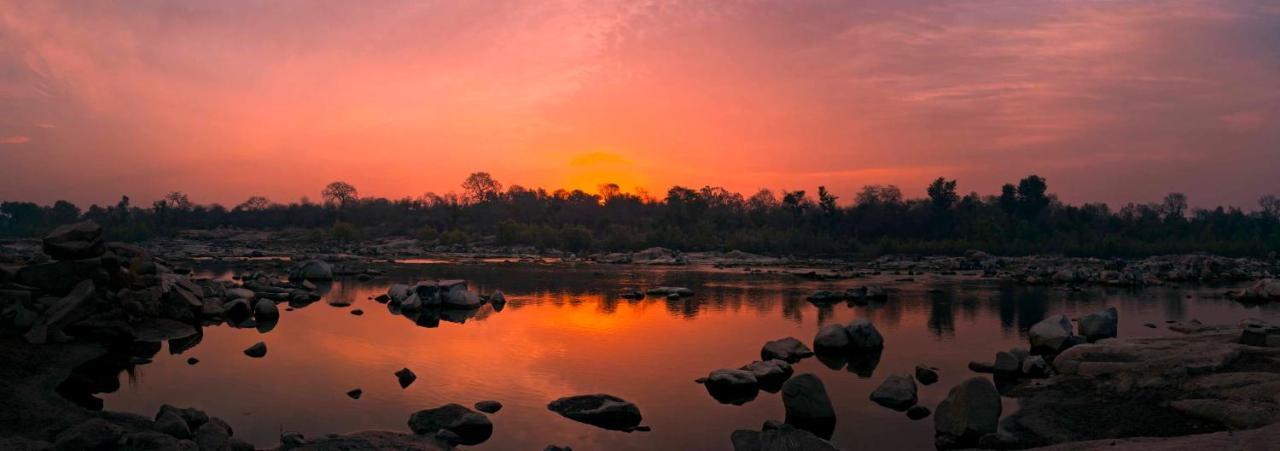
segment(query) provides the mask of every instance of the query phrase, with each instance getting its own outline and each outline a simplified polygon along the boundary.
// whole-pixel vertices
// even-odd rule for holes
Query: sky
[[[739,192],[827,188],[847,201],[867,184],[897,184],[908,197],[923,197],[925,184],[939,176],[958,179],[960,191],[993,194],[1005,183],[1036,173],[1066,202],[1153,202],[1174,191],[1187,193],[1193,206],[1255,206],[1259,195],[1280,191],[1280,0],[1092,1],[761,1],[559,0],[411,1],[0,1],[0,199],[112,204],[122,193],[145,205],[171,191],[183,191],[195,202],[234,205],[255,194],[282,202],[318,197],[325,183],[343,179],[366,196],[400,197],[457,191],[468,173],[485,170],[506,185],[589,190],[606,181],[660,195],[673,185],[722,186]]]

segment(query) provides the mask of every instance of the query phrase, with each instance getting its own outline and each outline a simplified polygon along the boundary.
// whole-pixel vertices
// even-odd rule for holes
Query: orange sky
[[[1036,172],[1066,201],[1155,201],[1168,191],[1186,191],[1194,205],[1234,204],[1252,208],[1257,196],[1280,189],[1280,4],[1264,1],[987,1],[967,2],[831,1],[693,2],[581,0],[453,1],[73,2],[0,0],[0,200],[112,202],[124,193],[144,203],[177,189],[198,201],[233,205],[254,194],[280,201],[314,198],[326,182],[345,179],[366,195],[397,197],[455,190],[468,172],[486,170],[507,185],[590,188],[607,180],[661,194],[672,184],[721,186],[749,193],[759,188],[816,190],[823,183],[847,201],[862,184],[899,184],[909,196],[921,196],[928,180],[941,175],[960,179],[960,190],[994,193],[1002,183]]]

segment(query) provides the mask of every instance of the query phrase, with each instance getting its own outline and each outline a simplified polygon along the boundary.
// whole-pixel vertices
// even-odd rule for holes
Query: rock
[[[995,373],[994,365],[990,363],[977,361],[972,361],[968,363],[968,367],[971,371],[979,373]]]
[[[395,373],[395,374],[402,389],[407,387],[413,383],[416,379],[416,374],[412,371],[407,368],[403,368]]]
[[[775,359],[764,361],[755,361],[740,368],[752,373],[761,389],[772,392],[776,392],[789,377],[793,374],[793,370],[790,364],[782,360]]]
[[[300,263],[291,270],[290,275],[290,279],[297,280],[318,280],[325,281],[333,279],[333,267],[329,263],[318,260],[309,260]]]
[[[1268,302],[1280,300],[1280,279],[1268,278],[1257,281],[1254,284],[1239,291],[1230,293],[1230,296],[1238,300],[1246,302]]]
[[[453,288],[448,291],[441,298],[443,305],[450,308],[471,309],[479,308],[483,303],[476,293],[468,291],[464,288]]]
[[[486,440],[492,435],[493,425],[487,417],[458,404],[451,403],[440,407],[418,411],[411,416],[408,422],[409,427],[415,434],[422,435],[434,434],[441,430],[446,430],[457,435],[460,443],[470,445],[478,444]]]
[[[1024,360],[1021,369],[1022,376],[1030,378],[1044,378],[1049,376],[1051,368],[1047,361],[1042,356],[1031,356]]]
[[[845,295],[826,290],[820,290],[813,293],[806,298],[810,302],[822,304],[823,303],[830,303],[837,302],[843,299]]]
[[[51,295],[64,295],[70,292],[77,284],[86,279],[93,279],[107,283],[108,275],[103,271],[101,259],[91,259],[63,261],[28,265],[19,268],[15,276],[17,282],[26,286],[38,288]]]
[[[805,373],[792,378],[785,383],[782,390],[782,395],[786,417],[786,423],[809,431],[822,438],[829,438],[833,432],[836,421],[835,413],[822,381],[816,376],[810,373]]]
[[[162,408],[155,419],[154,423],[152,427],[157,431],[162,432],[171,436],[182,439],[191,438],[192,434],[191,428],[184,419],[175,412],[171,410],[166,410]]]
[[[244,354],[250,357],[255,358],[260,358],[265,356],[267,352],[267,348],[264,342],[259,342],[244,350]]]
[[[239,298],[223,305],[223,310],[226,317],[230,320],[236,322],[240,322],[249,319],[252,315],[254,310],[249,299],[245,298]]]
[[[116,449],[118,443],[125,433],[124,429],[118,426],[101,419],[91,419],[67,429],[58,434],[53,443],[53,449],[59,451],[104,450],[111,450]]]
[[[647,289],[647,295],[655,295],[662,296],[675,295],[681,297],[693,296],[694,292],[690,289],[685,287],[658,287],[654,288]]]
[[[1072,326],[1070,320],[1064,315],[1055,315],[1038,322],[1029,329],[1028,333],[1032,351],[1042,354],[1056,354],[1065,349],[1072,334]]]
[[[814,355],[813,351],[798,340],[792,337],[786,337],[786,338],[770,341],[765,344],[761,350],[761,360],[765,360],[776,359],[785,361],[789,363],[794,363],[806,358]]]
[[[996,432],[1002,408],[1000,396],[993,384],[985,378],[975,377],[964,381],[950,390],[947,397],[936,407],[934,417],[936,440],[937,444],[947,447],[965,447],[975,445],[982,435]]]
[[[500,290],[496,290],[489,298],[489,302],[496,305],[505,304],[506,300],[504,293]]]
[[[358,388],[354,389],[347,392],[346,395],[352,399],[358,399],[362,396],[363,390]]]
[[[707,391],[718,401],[722,403],[740,405],[754,399],[758,392],[757,380],[751,371],[727,369],[720,369],[711,372],[704,382]]]
[[[56,333],[60,335],[63,328],[69,324],[84,318],[88,315],[88,304],[94,300],[95,286],[93,280],[82,280],[69,293],[45,309],[44,313],[36,320],[32,327],[24,337],[32,344],[44,344],[48,339],[49,334]]]
[[[170,435],[164,433],[152,431],[143,431],[127,434],[122,439],[123,446],[121,449],[133,451],[151,450],[158,451],[177,451],[187,449],[193,449],[196,447],[195,443],[187,440],[181,440]]]
[[[1091,342],[1107,338],[1116,338],[1118,331],[1118,312],[1115,307],[1111,307],[1099,313],[1094,313],[1086,315],[1079,320],[1079,333]]]
[[[617,397],[605,394],[589,394],[561,398],[549,403],[548,409],[573,420],[611,430],[629,430],[635,428],[643,420],[637,405]]]
[[[280,313],[274,300],[263,298],[258,300],[254,310],[254,316],[256,321],[263,322],[278,320]]]
[[[915,368],[915,374],[917,381],[924,385],[930,385],[938,381],[939,377],[937,368],[923,365],[917,365]]]
[[[476,410],[486,413],[490,414],[498,412],[503,406],[500,402],[491,400],[486,400],[477,402],[474,406]]]
[[[229,425],[222,420],[217,418],[210,418],[208,422],[196,429],[194,433],[196,443],[198,444],[200,450],[221,450],[244,449],[240,441],[232,438],[233,432]],[[248,449],[254,449],[250,445]]]
[[[788,424],[773,424],[767,423],[762,431],[742,430],[736,430],[731,435],[732,446],[735,451],[834,451],[838,449],[829,442],[807,431]]]
[[[820,328],[813,341],[814,347],[817,352],[842,351],[849,347],[849,333],[845,326],[837,324],[829,324]]]
[[[194,365],[200,362],[199,361],[196,357],[192,357],[187,359],[187,364],[190,365]]]
[[[307,441],[302,433],[293,431],[282,431],[280,437],[280,441],[283,449],[289,449],[296,448],[308,445],[309,442]]]
[[[0,437],[0,450],[15,451],[47,451],[52,449],[52,445],[46,441],[34,440],[19,436],[11,436],[9,437]]]
[[[907,409],[906,413],[909,419],[914,420],[919,420],[928,417],[932,412],[926,407],[919,405],[915,405],[908,409]]]
[[[568,446],[551,445],[547,445],[542,451],[572,451],[572,448]]]
[[[244,299],[248,301],[251,301],[257,298],[257,294],[252,290],[244,288],[233,288],[225,290],[225,297],[228,299]]]
[[[882,336],[870,321],[864,318],[858,318],[850,322],[847,329],[850,339],[850,346],[857,350],[878,350],[883,348],[884,344],[884,340]]]
[[[1006,376],[1015,376],[1021,371],[1021,362],[1015,356],[1008,352],[997,352],[995,361],[992,367],[995,374]]]
[[[356,308],[358,309],[352,309],[350,312],[351,315],[358,316],[362,316],[365,312],[361,309]]]
[[[895,410],[904,411],[917,403],[917,386],[910,375],[902,374],[900,375],[890,375],[881,385],[871,392],[870,399],[880,405]]]
[[[102,230],[99,225],[91,221],[84,221],[76,223],[65,225],[56,228],[43,238],[43,252],[56,260],[75,260],[99,257],[105,252],[105,247],[102,237]]]

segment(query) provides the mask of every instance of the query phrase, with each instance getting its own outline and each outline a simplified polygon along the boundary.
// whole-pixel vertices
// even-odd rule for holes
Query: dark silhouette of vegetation
[[[148,208],[133,207],[128,196],[113,206],[94,205],[83,211],[65,200],[46,207],[27,202],[4,202],[0,207],[0,236],[36,237],[58,225],[88,218],[105,226],[112,240],[141,240],[186,229],[229,227],[261,229],[307,228],[332,241],[352,242],[390,236],[408,236],[439,245],[467,244],[521,246],[570,251],[626,251],[658,246],[687,250],[738,250],[772,254],[837,255],[900,253],[960,253],[973,248],[1006,255],[1038,253],[1102,256],[1129,256],[1197,252],[1260,256],[1280,250],[1280,199],[1271,194],[1260,198],[1258,211],[1246,212],[1237,208],[1189,209],[1185,194],[1171,193],[1160,203],[1128,204],[1116,211],[1104,204],[1066,205],[1049,193],[1046,179],[1033,175],[1003,186],[998,195],[984,197],[974,192],[960,196],[956,181],[938,178],[924,190],[925,197],[907,200],[896,186],[868,185],[855,195],[852,205],[838,205],[838,197],[820,185],[814,200],[804,190],[775,192],[764,189],[748,197],[717,187],[673,187],[661,198],[623,192],[616,184],[602,184],[597,195],[581,191],[530,189],[515,184],[507,188],[484,171],[466,178],[461,194],[428,194],[412,199],[359,198],[355,186],[337,181],[322,189],[323,205],[304,200],[284,205],[256,195],[231,209],[218,205],[194,205],[183,193],[171,193]]]

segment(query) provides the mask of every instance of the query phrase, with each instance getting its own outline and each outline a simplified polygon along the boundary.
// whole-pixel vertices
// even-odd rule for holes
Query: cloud
[[[0,144],[8,145],[12,145],[25,144],[31,141],[30,137],[24,136],[0,136]]]

